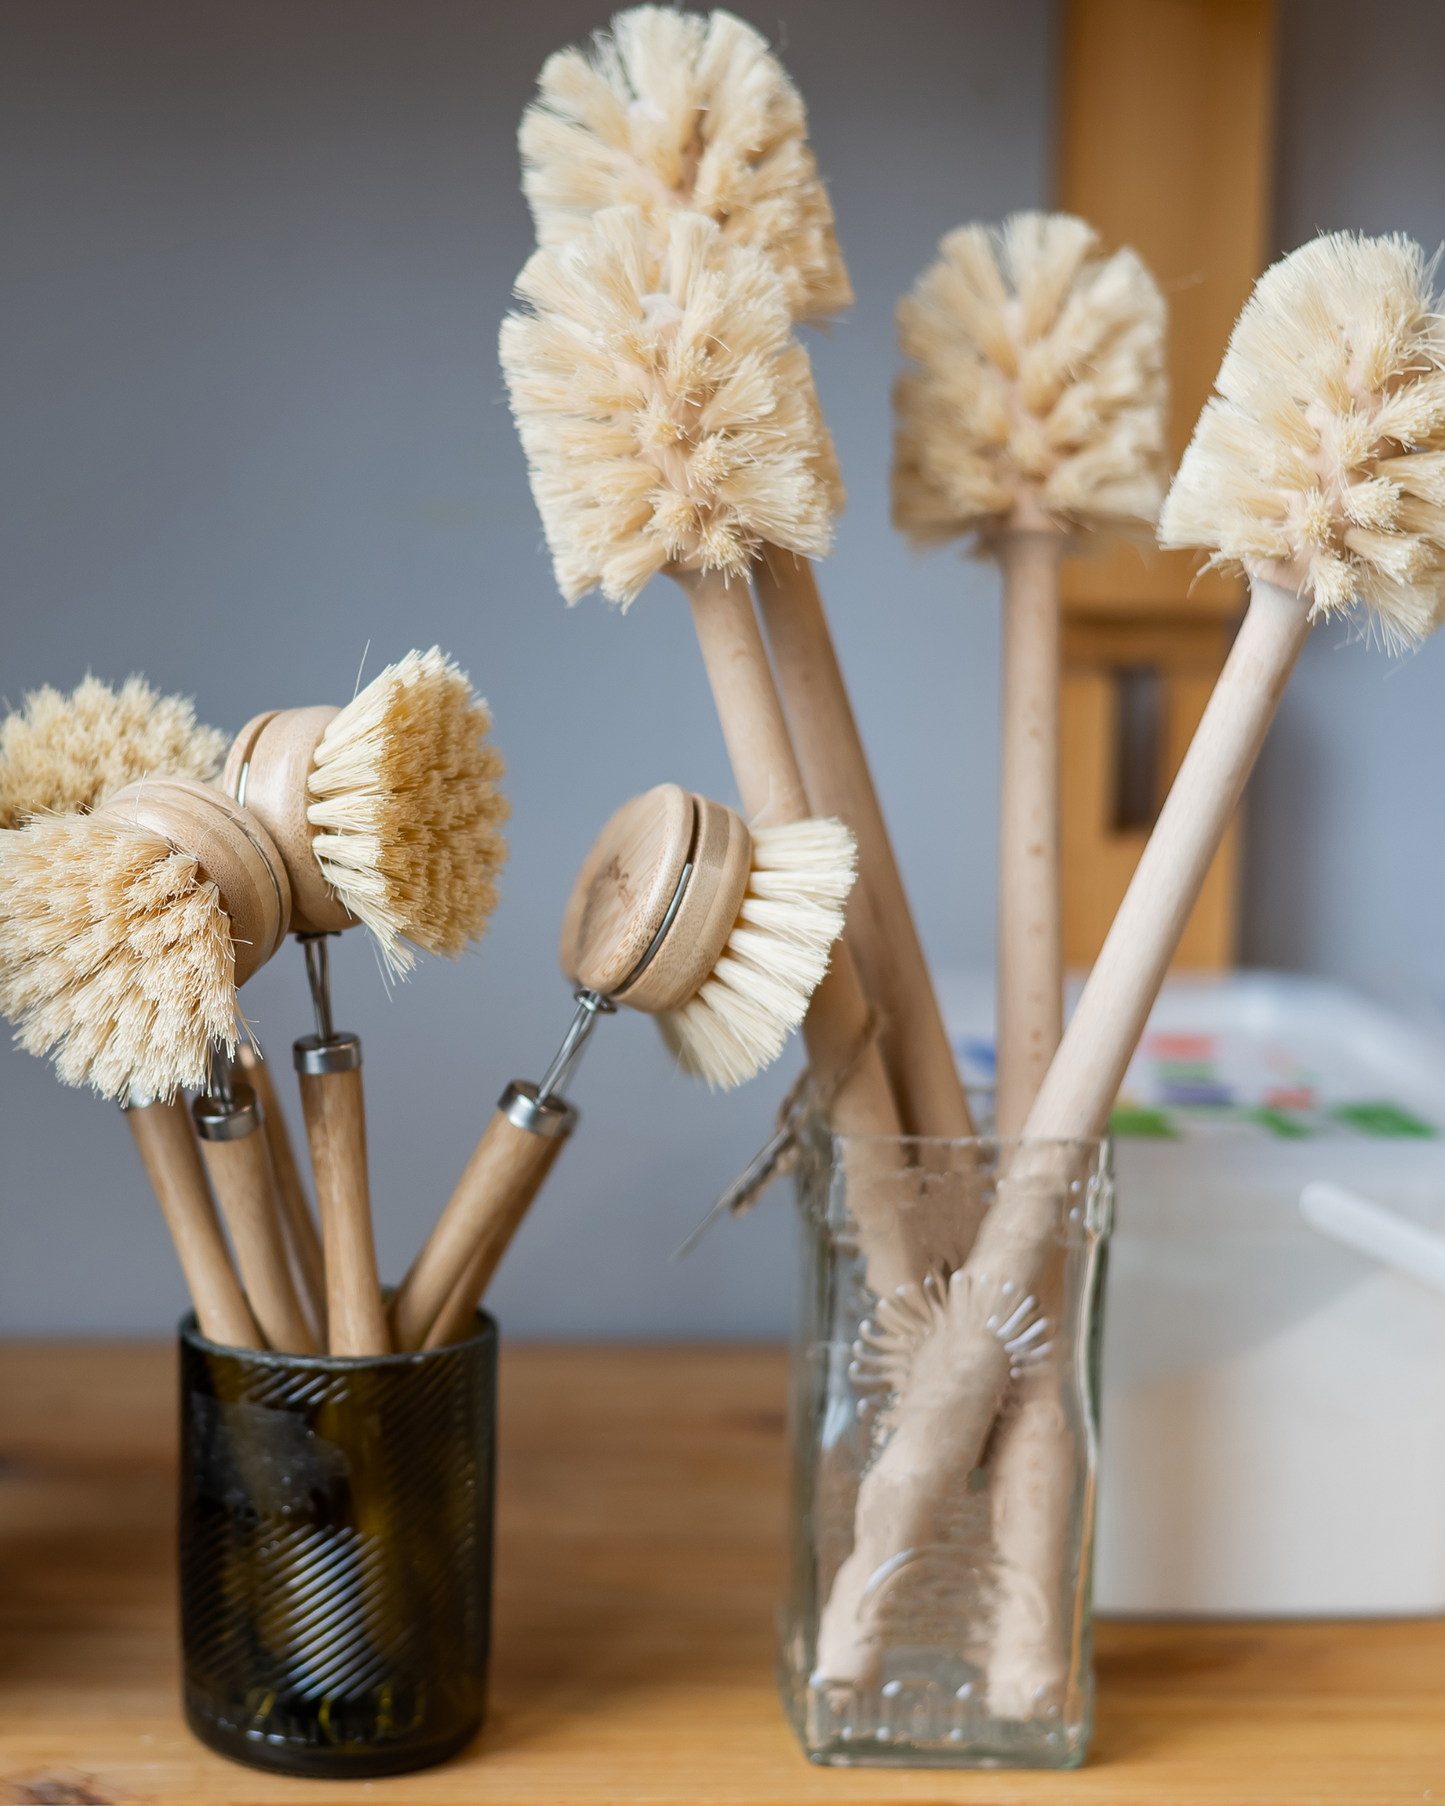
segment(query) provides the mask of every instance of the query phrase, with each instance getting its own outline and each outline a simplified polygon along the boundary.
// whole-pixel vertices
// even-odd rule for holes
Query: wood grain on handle
[[[322,1347],[326,1341],[326,1282],[321,1240],[310,1209],[275,1086],[273,1072],[263,1055],[245,1038],[239,1045],[237,1063],[255,1090],[262,1107],[264,1128],[283,1219],[283,1227],[311,1319]]]
[[[1060,890],[1059,755],[1060,659],[1060,565],[1069,541],[1058,531],[1026,530],[1001,533],[995,547],[1003,578],[1003,669],[998,922],[996,1134],[1018,1136],[1061,1038],[1063,1025],[1062,907]]]
[[[392,1332],[399,1352],[432,1346],[428,1336],[458,1287],[466,1285],[475,1266],[481,1277],[472,1306],[550,1168],[564,1135],[540,1135],[517,1125],[499,1108],[493,1115],[436,1224],[391,1302]],[[491,1250],[496,1251],[489,1267],[485,1262]]]
[[[230,1233],[245,1290],[255,1318],[270,1347],[278,1352],[312,1354],[318,1349],[294,1288],[281,1227],[279,1210],[265,1137],[258,1124],[254,1131],[237,1139],[200,1142],[209,1176]]]
[[[391,1352],[374,1246],[368,1178],[365,1109],[360,1066],[348,1071],[300,1075],[300,1086],[322,1228],[327,1295],[328,1344],[331,1355],[376,1356]]]
[[[777,670],[779,685],[812,813],[844,819],[858,842],[858,881],[848,906],[847,940],[855,958],[863,991],[879,1015],[883,1057],[905,1133],[953,1138],[973,1135],[974,1127],[852,711],[810,561],[771,546],[754,568],[754,583]]]
[[[124,1111],[171,1235],[203,1336],[224,1345],[255,1350],[265,1345],[234,1270],[215,1209],[190,1114],[184,1098],[178,1096],[169,1103],[156,1102],[130,1107]]]

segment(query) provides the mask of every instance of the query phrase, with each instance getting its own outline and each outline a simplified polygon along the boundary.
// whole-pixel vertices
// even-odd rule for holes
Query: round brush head
[[[1164,506],[1158,535],[1163,546],[1209,548],[1211,567],[1243,569],[1310,600],[1311,617],[1364,608],[1388,645],[1410,645],[1435,628],[1445,602],[1445,332],[1431,292],[1430,267],[1418,245],[1401,236],[1369,239],[1341,233],[1317,238],[1284,258],[1261,277],[1232,334],[1226,356]]]
[[[662,569],[717,570],[742,579],[765,541],[808,556],[826,552],[842,495],[832,448],[817,405],[807,355],[796,341],[782,283],[764,258],[751,249],[728,249],[717,226],[696,213],[671,215],[665,241],[650,233],[641,209],[627,206],[599,213],[586,233],[530,259],[516,285],[532,311],[509,316],[501,329],[501,361],[559,586],[570,602],[599,584],[605,597],[625,605]]]
[[[206,1080],[208,1050],[214,1042],[236,1049],[236,989],[276,950],[289,922],[289,890],[280,859],[261,826],[219,794],[191,783],[158,781],[130,786],[96,813],[38,817],[0,837],[0,1009],[16,1025],[18,1041],[31,1052],[52,1057],[61,1080],[123,1100],[133,1095],[168,1099],[178,1087],[200,1087]]]
[[[145,776],[175,777],[208,782],[218,773],[227,746],[225,734],[196,723],[193,705],[181,697],[160,695],[138,676],[132,676],[116,691],[89,675],[67,696],[48,686],[26,695],[22,706],[0,722],[0,828],[15,828],[27,815],[92,810],[123,787]]]
[[[794,319],[817,318],[851,306],[853,294],[835,236],[832,210],[807,139],[805,110],[798,92],[760,34],[722,10],[705,17],[667,7],[643,6],[615,15],[610,36],[597,33],[591,55],[573,48],[554,54],[542,69],[538,96],[523,115],[519,138],[527,194],[540,245],[557,245],[585,230],[595,212],[617,205],[637,205],[654,235],[665,242],[670,214],[680,209],[705,215],[720,227],[725,243],[757,249],[778,271]]]
[[[856,870],[854,838],[841,822],[816,820],[750,832],[734,810],[666,784],[624,805],[608,822],[581,869],[564,918],[560,954],[568,978],[623,1004],[654,1014],[681,1066],[716,1086],[736,1086],[774,1059],[804,1014],[843,926],[843,910]]]
[[[894,523],[924,546],[1005,527],[1134,530],[1155,521],[1165,486],[1165,305],[1151,274],[1130,249],[1102,260],[1093,228],[1071,216],[1025,212],[998,227],[962,226],[940,241],[941,256],[897,307],[899,346],[912,365],[895,385]]]

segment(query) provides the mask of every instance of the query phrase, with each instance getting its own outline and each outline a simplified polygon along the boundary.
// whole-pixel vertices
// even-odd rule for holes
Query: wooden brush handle
[[[558,1098],[536,1106],[536,1087],[517,1081],[505,1092],[438,1221],[391,1302],[392,1332],[399,1352],[440,1345],[429,1338],[440,1318],[455,1321],[449,1306],[477,1274],[477,1288],[463,1316],[468,1316],[576,1120],[576,1112]]]
[[[237,1063],[260,1099],[265,1133],[282,1214],[283,1227],[306,1305],[321,1344],[326,1343],[326,1287],[324,1262],[320,1237],[306,1196],[270,1068],[260,1050],[244,1039],[238,1048]]]
[[[997,1061],[995,1129],[1000,1136],[1018,1136],[1061,1039],[1063,1024],[1063,978],[1059,800],[1060,617],[1059,573],[1068,538],[1058,531],[1024,530],[1001,533],[994,547],[1003,577],[1000,844],[997,938]]]
[[[188,1107],[179,1095],[169,1103],[156,1102],[129,1107],[124,1112],[169,1229],[203,1336],[223,1345],[251,1349],[264,1347],[263,1340],[236,1276],[215,1209]]]
[[[951,1137],[972,1136],[974,1128],[858,732],[810,561],[770,545],[754,568],[754,582],[801,771],[813,813],[844,819],[858,843],[858,881],[849,902],[847,934],[864,992],[878,1014],[883,1058],[904,1129],[909,1134]]]
[[[311,1354],[319,1350],[294,1288],[283,1236],[266,1140],[258,1121],[253,1131],[234,1140],[202,1140],[201,1145],[210,1179],[229,1229],[246,1294],[267,1344],[277,1352]]]
[[[301,1072],[300,1087],[320,1215],[326,1280],[328,1343],[332,1355],[370,1357],[392,1352],[375,1256],[368,1180],[365,1111],[360,1064],[351,1069],[321,1074]]]

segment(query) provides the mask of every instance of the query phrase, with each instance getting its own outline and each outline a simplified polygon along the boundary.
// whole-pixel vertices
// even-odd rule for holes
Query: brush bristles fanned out
[[[712,973],[681,1009],[657,1017],[665,1039],[685,1071],[703,1077],[710,1086],[733,1087],[745,1081],[778,1056],[790,1031],[803,1021],[811,996],[827,970],[831,948],[844,929],[844,908],[856,870],[856,846],[850,830],[840,821],[826,819],[752,830],[752,862],[748,885],[735,925]]]
[[[311,849],[345,907],[375,934],[390,969],[401,973],[414,963],[405,941],[427,951],[455,956],[481,935],[498,899],[496,879],[508,853],[501,828],[510,810],[498,787],[505,768],[501,753],[486,741],[492,716],[456,664],[435,648],[424,654],[413,652],[387,668],[330,721],[318,745],[308,783],[308,820],[319,829]]]
[[[1312,241],[1277,263],[1260,279],[1232,334],[1213,397],[1203,410],[1162,512],[1161,545],[1212,548],[1211,567],[1251,570],[1311,600],[1311,618],[1365,606],[1388,645],[1415,643],[1437,625],[1445,594],[1445,336],[1430,289],[1430,269],[1418,245],[1401,236],[1371,239],[1336,233]]]
[[[778,270],[792,316],[801,321],[831,314],[852,305],[852,291],[834,233],[832,210],[807,139],[804,106],[793,84],[758,32],[724,11],[708,17],[647,5],[620,14],[612,22],[612,37],[597,33],[592,56],[571,48],[549,58],[519,132],[524,185],[541,246],[562,244],[586,229],[593,215],[609,206],[637,205],[660,243],[666,241],[670,213],[680,210],[704,214],[720,226],[726,244],[754,247]]]
[[[16,1026],[16,1040],[31,1053],[52,1056],[60,1079],[124,1101],[131,1094],[160,1098],[205,1083],[207,1051],[214,1040],[235,1051],[234,959],[230,925],[213,882],[197,878],[197,859],[149,831],[96,815],[40,817],[0,837],[0,1009]]]
[[[915,365],[897,381],[893,513],[895,524],[922,546],[1014,524],[1131,531],[1155,521],[1165,486],[1165,307],[1156,283],[1135,254],[1126,249],[1100,260],[1093,228],[1072,216],[1028,213],[1011,217],[1001,229],[965,226],[943,238],[940,257],[896,310],[900,348]]]
[[[196,723],[193,704],[176,696],[162,696],[134,675],[117,692],[88,675],[68,697],[48,686],[26,695],[23,706],[0,722],[0,828],[15,828],[28,814],[70,813],[97,807],[115,792],[146,776],[183,778],[209,783],[221,769],[228,741],[224,734]]]
[[[657,247],[636,207],[601,212],[587,233],[558,248],[536,252],[516,285],[533,312],[508,316],[501,331],[501,359],[559,587],[570,602],[599,585],[607,598],[627,606],[652,576],[669,565],[742,577],[764,541],[808,556],[826,551],[842,496],[832,449],[816,402],[807,355],[792,336],[791,320],[777,275],[756,251],[726,248],[716,227],[696,213],[673,215],[665,245]]]

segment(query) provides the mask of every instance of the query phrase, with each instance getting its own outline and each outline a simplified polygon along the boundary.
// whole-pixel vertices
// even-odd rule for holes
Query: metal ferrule
[[[192,1105],[192,1114],[198,1136],[204,1141],[219,1142],[244,1139],[262,1126],[261,1111],[254,1092],[248,1085],[233,1080],[229,1087],[229,1097],[207,1092],[197,1096]]]
[[[497,1107],[516,1127],[544,1139],[561,1139],[569,1135],[579,1119],[579,1114],[575,1107],[556,1096],[539,1097],[539,1086],[529,1081],[519,1080],[511,1083],[498,1101]]]
[[[319,1035],[310,1035],[297,1039],[292,1046],[295,1070],[302,1075],[321,1076],[356,1070],[362,1067],[362,1048],[360,1036],[344,1032],[323,1040]]]

